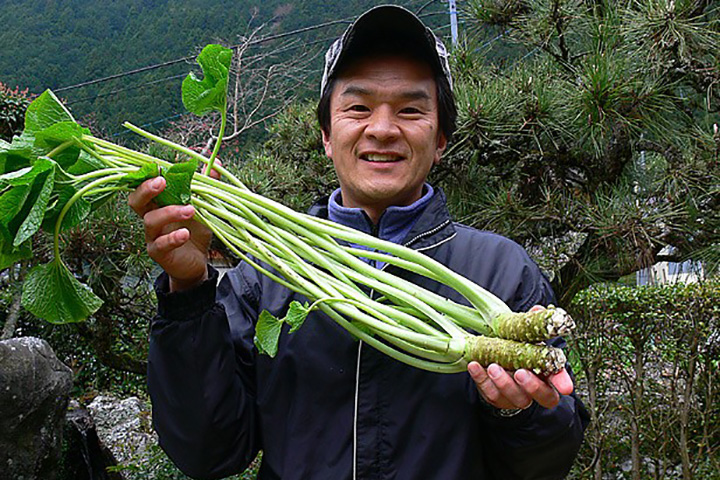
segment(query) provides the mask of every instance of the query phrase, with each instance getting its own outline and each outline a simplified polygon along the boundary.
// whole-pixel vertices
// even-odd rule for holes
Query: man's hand
[[[574,388],[572,380],[565,369],[545,377],[541,377],[528,370],[522,369],[513,372],[507,371],[496,364],[491,364],[486,369],[476,362],[469,362],[468,371],[475,382],[480,394],[486,402],[500,409],[523,409],[529,407],[533,401],[546,408],[552,408],[559,404],[560,395],[570,395]],[[530,311],[534,311],[545,307],[535,306]]]
[[[468,370],[474,381],[480,393],[486,402],[500,409],[523,409],[529,407],[533,400],[545,408],[554,408],[559,402],[559,394],[568,395],[573,392],[573,382],[565,369],[546,378],[537,376],[530,371],[522,369],[514,372],[508,372],[496,364],[492,364],[486,369],[476,362],[471,362],[468,366]]]
[[[152,201],[166,187],[165,178],[157,177],[146,181],[129,195],[128,202],[130,206],[144,221],[146,243],[149,256],[161,266],[170,277],[170,291],[189,289],[199,284],[207,278],[207,258],[211,237],[211,230],[191,218],[196,214],[192,205],[174,205],[158,208]]]

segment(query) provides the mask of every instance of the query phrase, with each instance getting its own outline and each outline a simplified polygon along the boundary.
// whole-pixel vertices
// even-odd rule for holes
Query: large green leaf
[[[34,165],[29,166],[0,175],[0,188],[7,186],[29,185],[33,183],[36,177],[56,167],[53,161],[44,158],[37,160]]]
[[[264,309],[260,315],[255,330],[254,343],[260,354],[266,354],[273,358],[277,354],[279,339],[282,327],[282,321]]]
[[[17,228],[13,242],[15,248],[30,238],[39,230],[54,188],[55,164],[48,160],[44,159],[35,163],[33,170],[40,170],[32,179],[32,183],[30,192],[18,216],[15,217],[15,224],[19,219],[20,223]],[[32,171],[25,177],[32,177]]]
[[[13,242],[13,246],[18,246],[33,236],[39,230],[50,199],[54,184],[54,170],[50,170],[49,172],[38,177],[41,186],[39,191],[30,210],[18,229],[17,233]]]
[[[9,189],[0,195],[0,250],[4,250],[4,245],[12,245],[15,235],[14,230],[11,234],[10,227],[10,223],[18,214],[24,205],[30,191],[30,185],[21,185]]]
[[[56,259],[50,263],[37,266],[30,271],[25,281],[22,296],[22,304],[31,313],[52,323],[61,324],[83,321],[93,313],[99,309],[103,302],[89,288],[78,281],[60,260]]]
[[[15,237],[15,228],[11,230],[10,223],[18,214],[22,208],[27,198],[30,191],[30,185],[21,185],[10,189],[0,195],[0,271],[14,264],[19,260],[32,256],[31,240],[29,240],[19,246],[12,244]]]
[[[204,47],[197,60],[203,71],[203,79],[198,79],[194,73],[190,73],[182,83],[182,102],[188,110],[196,115],[201,116],[213,111],[224,110],[226,101],[229,70],[233,55],[232,50],[216,44],[211,44]]]
[[[89,129],[82,127],[75,122],[67,121],[59,122],[39,131],[35,132],[35,141],[36,145],[53,147],[70,140],[79,139],[83,135],[90,134]]]
[[[14,137],[12,143],[8,143],[4,141],[0,141],[0,175],[18,170],[31,165],[36,157],[33,150],[34,137],[25,135]]]
[[[0,204],[2,211],[0,215],[0,236],[4,244],[12,239],[10,243],[13,247],[18,247],[34,235],[40,227],[53,191],[56,164],[48,159],[39,159],[33,166],[5,174],[0,176],[0,189],[2,193]],[[6,246],[3,246],[5,253],[9,253]]]
[[[193,176],[197,169],[198,164],[197,160],[190,160],[190,161],[174,165],[162,172],[162,176],[166,179],[166,187],[155,199],[155,203],[160,206],[173,205],[184,205],[190,203],[191,195],[190,187]]]
[[[69,122],[76,123],[75,120],[67,109],[51,90],[46,90],[28,106],[25,117],[25,127],[24,134],[30,134],[34,135],[58,123],[65,122]]]

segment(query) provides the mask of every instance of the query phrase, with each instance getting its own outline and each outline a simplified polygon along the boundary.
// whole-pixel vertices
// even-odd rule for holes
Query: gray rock
[[[49,345],[43,340],[31,337],[24,337],[0,341],[0,480],[53,480],[56,476],[57,466],[60,456],[63,423],[72,385],[72,371],[57,358]]]
[[[141,400],[136,397],[130,397],[126,399],[120,399],[110,396],[98,396],[86,407],[93,419],[98,436],[103,446],[111,451],[114,458],[119,465],[146,465],[153,446],[157,445],[157,436],[152,429],[150,422],[150,411]]]
[[[108,471],[108,467],[116,467],[116,462],[110,450],[104,447],[98,438],[94,423],[89,412],[85,409],[75,400],[71,400],[67,413],[64,434],[64,454],[62,463],[61,478],[76,480],[123,480],[123,476],[119,472]]]

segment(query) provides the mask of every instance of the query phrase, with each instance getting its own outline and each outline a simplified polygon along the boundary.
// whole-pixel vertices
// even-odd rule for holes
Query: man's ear
[[[436,152],[433,160],[433,164],[437,165],[439,163],[444,152],[447,147],[448,142],[443,132],[439,132],[438,136]]]
[[[326,155],[328,158],[332,159],[332,147],[330,139],[330,136],[323,128],[321,132],[322,134],[322,140]]]

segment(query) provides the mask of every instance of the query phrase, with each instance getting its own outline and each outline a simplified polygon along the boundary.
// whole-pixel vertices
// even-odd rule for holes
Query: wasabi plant
[[[51,91],[44,92],[28,107],[24,132],[10,143],[0,142],[0,270],[32,255],[31,238],[41,228],[54,232],[54,260],[31,270],[25,282],[22,303],[32,314],[58,324],[85,320],[101,306],[101,300],[76,279],[60,259],[60,233],[78,225],[110,195],[132,190],[145,180],[162,174],[168,186],[156,199],[157,205],[193,204],[197,220],[206,225],[237,256],[267,276],[308,299],[305,303],[293,301],[283,320],[263,311],[257,321],[255,344],[259,352],[275,356],[283,324],[289,325],[290,334],[301,327],[310,311],[322,311],[357,338],[399,361],[430,371],[448,373],[464,371],[471,360],[486,365],[494,362],[510,369],[527,368],[539,373],[557,372],[566,362],[562,351],[541,342],[569,332],[575,325],[561,308],[519,313],[512,312],[501,300],[474,283],[419,252],[326,220],[300,213],[253,192],[227,170],[215,162],[226,120],[228,73],[233,52],[218,45],[208,45],[197,58],[204,74],[201,80],[191,73],[183,83],[184,106],[197,115],[219,111],[222,125],[210,158],[126,123],[127,129],[181,153],[188,161],[175,164],[92,136],[88,130],[77,124],[70,113]],[[468,305],[453,302],[384,270],[372,267],[364,259],[376,260],[418,274],[451,287],[467,300]],[[196,172],[201,163],[220,172],[221,180]]]

